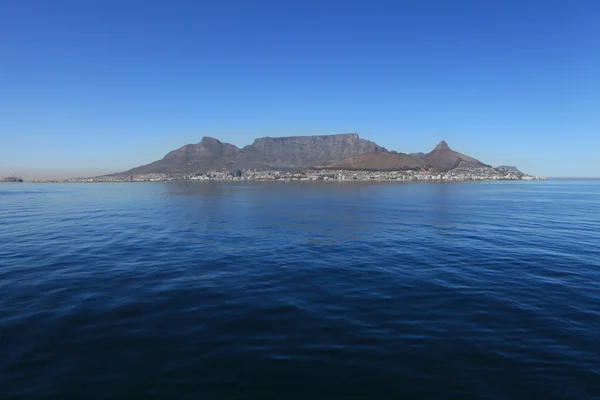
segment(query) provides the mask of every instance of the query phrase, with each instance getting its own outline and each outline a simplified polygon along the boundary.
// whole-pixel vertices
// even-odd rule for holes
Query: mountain
[[[523,174],[516,166],[512,166],[502,165],[495,168],[500,170],[512,172]]]
[[[205,137],[197,144],[189,144],[170,152],[162,159],[147,165],[137,167],[123,173],[124,174],[170,173],[180,173],[203,172],[213,169],[220,169],[238,163],[241,157],[241,153],[240,149],[233,145],[221,142],[215,138]]]
[[[383,171],[402,170],[426,170],[430,169],[445,172],[458,168],[477,168],[489,166],[473,158],[452,150],[445,141],[440,142],[432,151],[426,154],[420,153],[409,154],[390,152],[371,141],[361,139],[356,133],[315,136],[268,137],[255,139],[253,143],[240,149],[234,145],[222,142],[214,138],[204,137],[198,144],[189,144],[170,152],[162,159],[116,175],[129,175],[154,173],[177,174],[201,173],[225,169],[231,170],[244,169],[293,171],[311,167],[315,169],[334,169]]]
[[[430,153],[425,154],[422,158],[425,162],[442,172],[446,172],[459,167],[461,168],[478,167],[487,167],[489,166],[475,159],[452,150],[445,141],[441,141]]]
[[[419,170],[436,170],[440,172],[446,172],[458,168],[479,168],[484,167],[488,168],[491,167],[473,158],[457,152],[451,149],[445,141],[441,141],[430,153],[416,153],[408,154],[392,152],[374,152],[346,158],[332,163],[310,167],[314,170],[332,169],[345,170],[386,171]]]
[[[332,170],[352,170],[375,171],[388,171],[417,170],[430,169],[431,167],[422,159],[401,153],[387,152],[373,152],[348,158],[321,166],[312,167],[313,170],[325,169]]]
[[[169,153],[162,159],[146,165],[134,168],[116,175],[129,174],[166,173],[176,174],[201,173],[226,168],[231,170],[235,169],[280,170],[284,171],[297,170],[313,165],[330,163],[344,158],[372,152],[388,152],[385,148],[381,147],[370,141],[359,138],[358,133],[316,136],[266,137],[257,139],[251,144],[241,149],[235,146],[206,136],[198,144],[189,144]]]
[[[370,141],[359,138],[358,134],[343,134],[320,136],[300,136],[272,138],[268,137],[256,139],[252,145],[244,147],[243,151],[250,159],[259,161],[273,169],[287,170],[304,168],[313,165],[331,162],[354,156],[371,152],[388,152],[385,148],[381,147]]]

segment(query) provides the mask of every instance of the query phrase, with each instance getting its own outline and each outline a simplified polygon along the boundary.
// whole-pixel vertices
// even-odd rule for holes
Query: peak
[[[200,144],[207,144],[222,143],[217,139],[212,137],[206,136],[204,136],[201,141]]]
[[[442,140],[435,148],[435,150],[449,149],[449,147],[446,141]]]
[[[338,133],[340,134],[326,135],[322,137],[324,137],[331,136],[329,137],[339,138],[337,139],[341,138],[355,140],[361,139],[360,138],[358,134],[359,133]]]

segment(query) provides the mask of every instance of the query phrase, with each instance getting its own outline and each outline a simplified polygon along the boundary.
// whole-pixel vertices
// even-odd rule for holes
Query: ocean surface
[[[493,399],[600,399],[600,181],[550,181],[542,182],[490,182],[445,184],[173,182],[169,183],[0,184],[0,398],[7,399]]]

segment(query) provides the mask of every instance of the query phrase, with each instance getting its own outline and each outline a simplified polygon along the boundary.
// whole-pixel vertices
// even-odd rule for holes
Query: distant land
[[[247,169],[260,170],[296,171],[311,166],[334,161],[371,152],[387,152],[386,149],[370,141],[359,138],[358,134],[345,134],[314,136],[270,137],[258,138],[251,144],[240,149],[234,145],[222,142],[214,138],[204,137],[198,144],[190,144],[170,152],[161,160],[123,172],[117,175],[123,175],[155,173],[180,174],[205,173],[211,171]]]
[[[20,177],[14,176],[10,176],[12,177],[8,177],[2,178],[1,177],[0,182],[5,183],[20,183],[24,182],[24,179]]]
[[[211,137],[204,137],[198,144],[189,144],[168,153],[160,160],[122,172],[94,178],[83,178],[79,181],[154,181],[192,179],[230,179],[343,180],[504,180],[538,179],[521,172],[515,167],[505,167],[495,168],[476,159],[451,149],[447,142],[441,141],[431,152],[407,154],[389,150],[371,141],[360,138],[357,133],[347,134],[256,138],[253,143],[242,148]]]
[[[430,169],[433,167],[422,159],[401,153],[391,152],[372,152],[352,157],[347,158],[324,165],[311,167],[312,170],[320,170],[327,169],[331,170],[378,171],[392,171],[415,170],[421,170]]]
[[[498,168],[496,169],[512,171],[514,172],[521,173],[521,172],[516,166],[512,166],[502,165],[495,168]]]
[[[167,181],[176,180],[387,180],[411,181],[418,180],[456,181],[475,180],[522,180],[545,179],[523,173],[517,167],[504,165],[495,167],[452,149],[445,141],[441,141],[430,152],[406,153],[391,151],[371,141],[360,138],[357,133],[309,136],[271,137],[256,138],[252,144],[240,148],[205,135],[199,143],[186,145],[167,153],[162,159],[118,173],[94,177],[57,180],[63,182]]]
[[[521,172],[516,169],[504,168],[494,168],[474,158],[458,152],[451,149],[445,141],[441,141],[431,152],[406,154],[394,152],[374,152],[344,159],[327,164],[306,168],[305,173],[318,172],[334,179],[341,180],[399,180],[403,181],[414,180],[464,181],[469,180],[532,180],[541,178],[528,175]]]
[[[204,173],[215,171],[245,169],[259,170],[298,171],[309,167],[380,171],[401,170],[426,170],[433,169],[443,173],[459,167],[486,167],[487,165],[473,158],[452,150],[445,141],[440,142],[431,152],[407,154],[395,152],[391,152],[371,141],[361,139],[357,133],[313,136],[269,137],[255,139],[254,143],[240,149],[234,145],[222,142],[215,138],[205,137],[197,144],[189,144],[168,153],[163,159],[119,173],[114,175],[130,175],[154,173],[165,173],[170,175]]]

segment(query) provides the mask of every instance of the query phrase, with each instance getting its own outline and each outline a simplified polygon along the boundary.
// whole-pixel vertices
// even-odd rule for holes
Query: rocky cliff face
[[[346,158],[372,152],[386,152],[387,150],[370,141],[359,138],[358,134],[340,134],[336,135],[282,137],[274,138],[268,137],[256,139],[253,144],[246,146],[242,149],[230,144],[206,136],[197,144],[190,144],[170,152],[161,160],[121,173],[124,174],[169,173],[201,173],[224,168],[233,169],[284,170],[296,170],[315,165],[325,164]]]
[[[268,137],[256,139],[252,145],[244,147],[244,151],[250,159],[258,160],[275,169],[298,169],[314,165],[327,163],[370,152],[384,152],[388,150],[370,141],[359,138],[358,134],[340,134],[338,135],[316,136],[301,136],[272,138]]]
[[[312,167],[311,170],[336,170],[359,171],[395,171],[418,170],[428,170],[432,168],[424,161],[420,158],[401,153],[385,152],[374,152],[351,157],[325,165]]]

